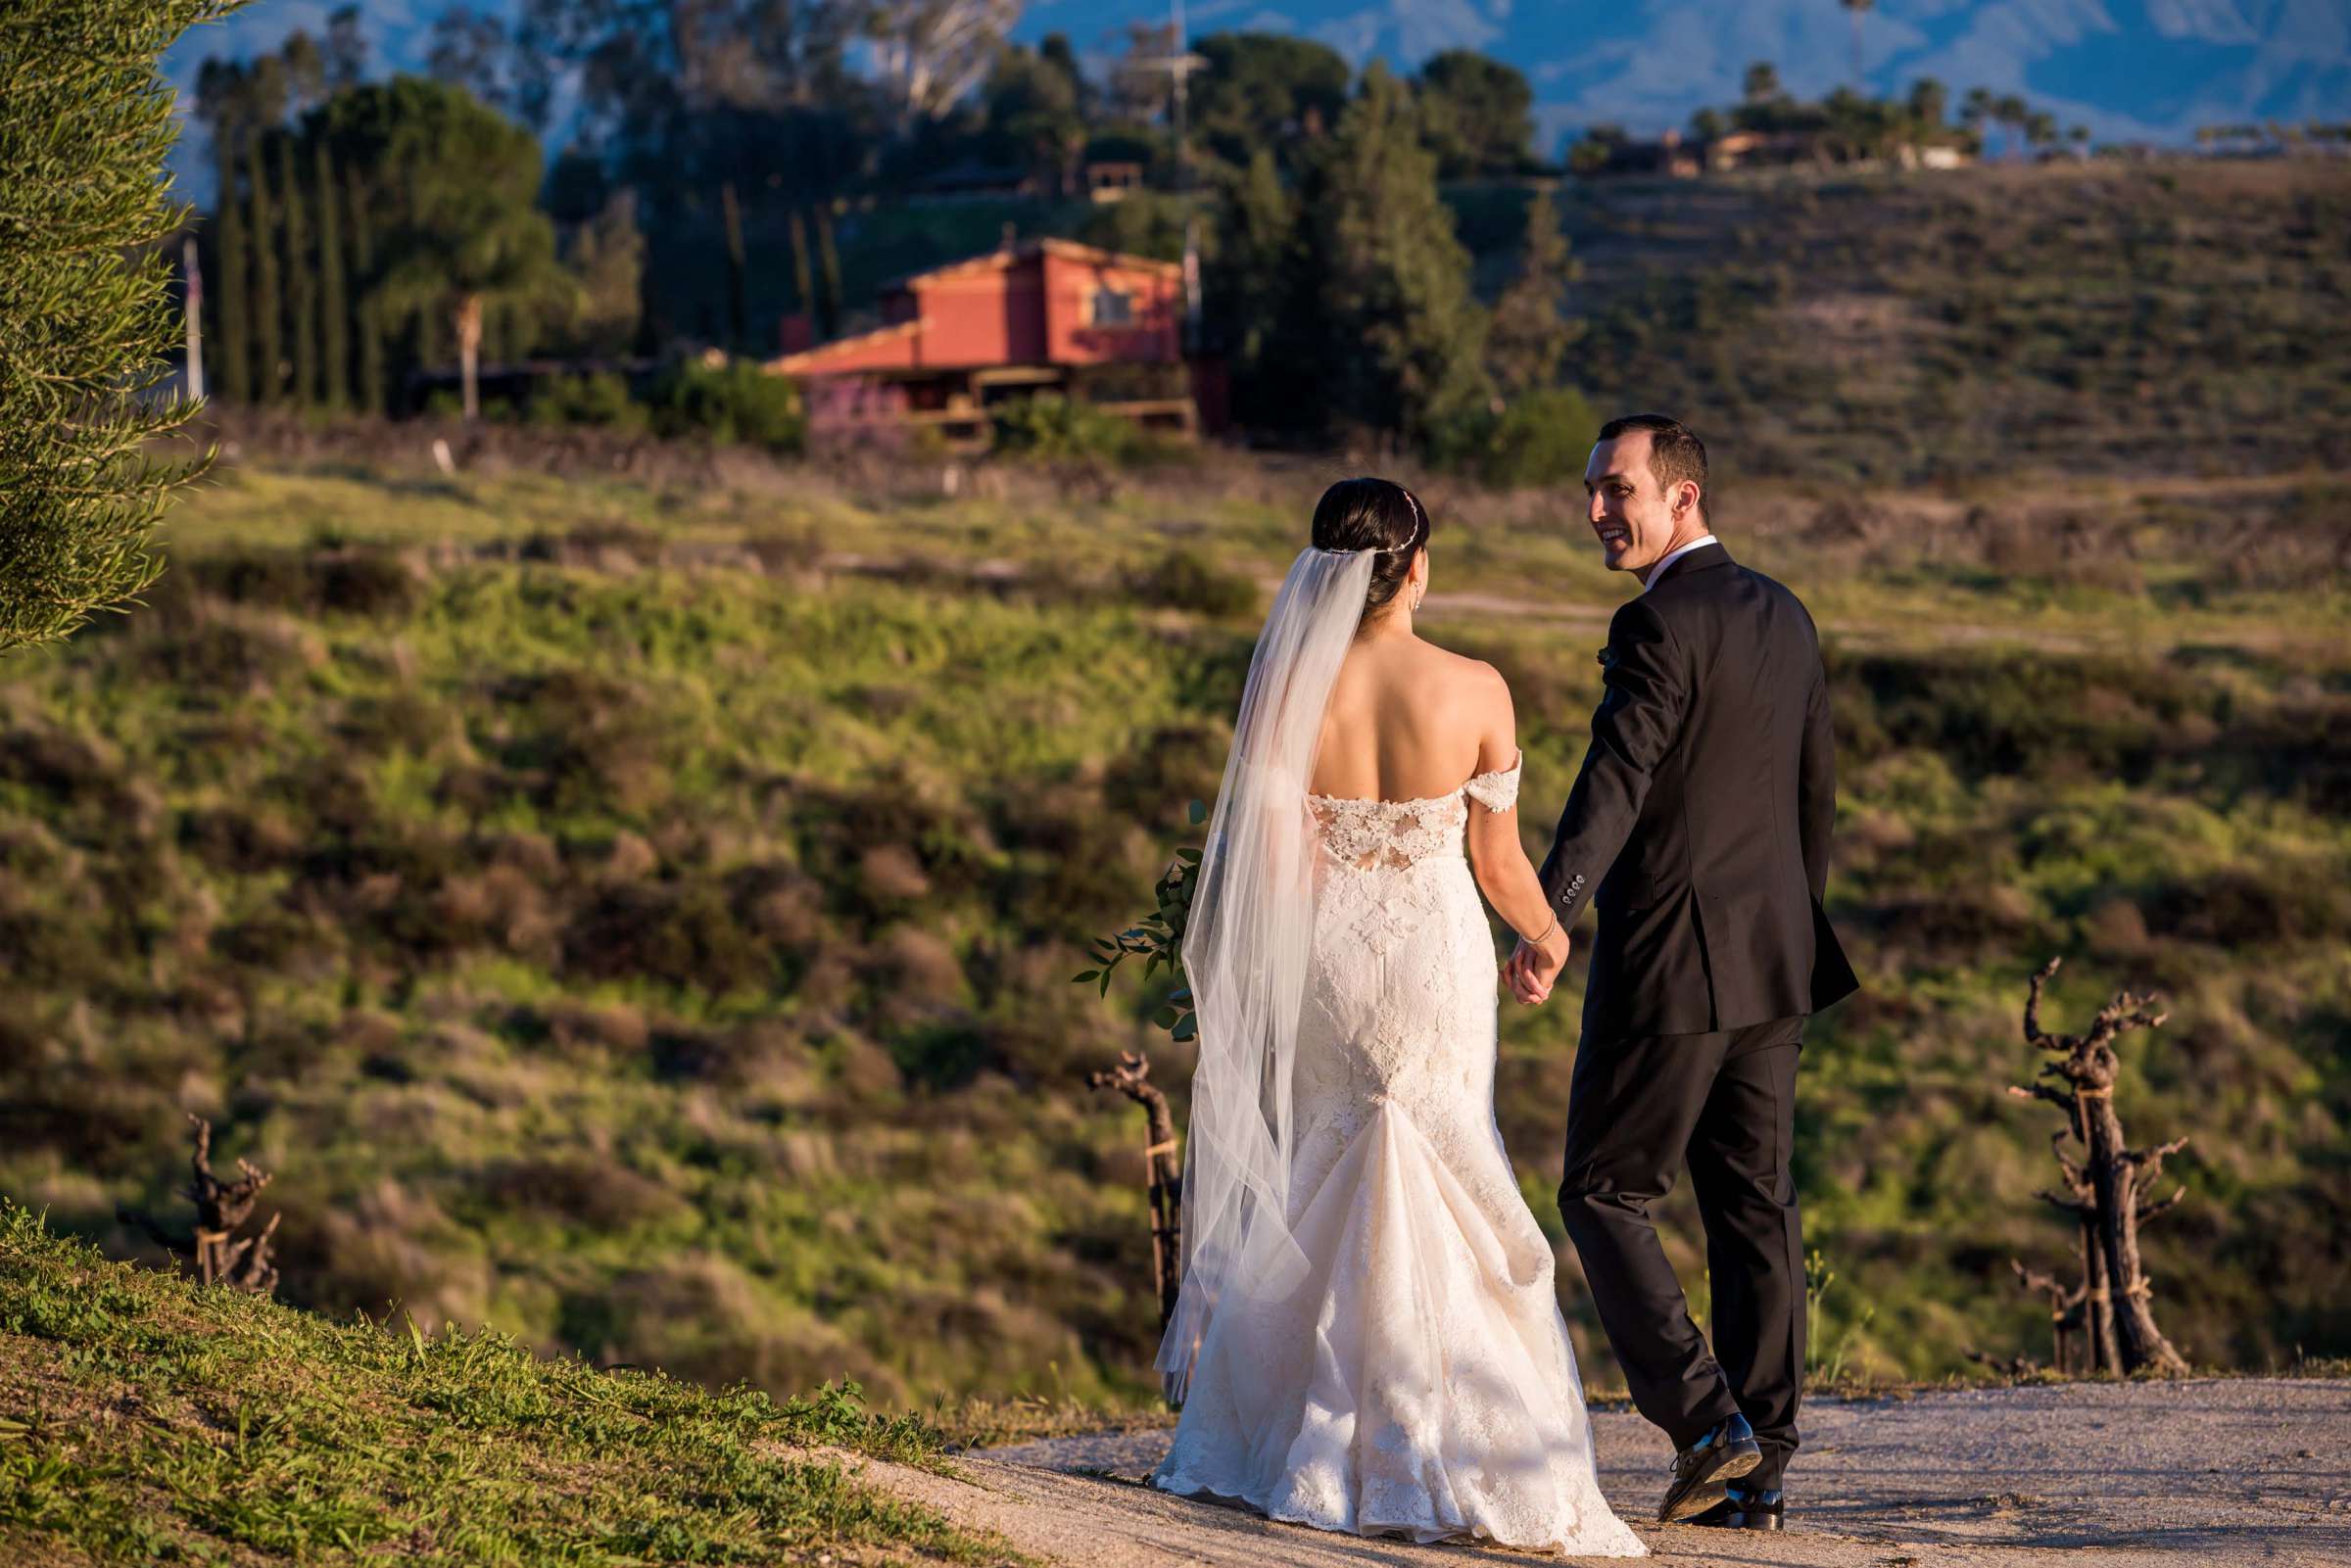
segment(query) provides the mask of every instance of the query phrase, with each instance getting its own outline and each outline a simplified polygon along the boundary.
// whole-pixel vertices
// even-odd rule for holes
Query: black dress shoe
[[[1674,1522],[1707,1510],[1725,1497],[1726,1483],[1751,1472],[1761,1461],[1760,1449],[1745,1416],[1734,1413],[1675,1455],[1672,1480],[1657,1512],[1658,1522]]]
[[[1732,1486],[1726,1487],[1723,1500],[1683,1522],[1696,1526],[1772,1531],[1784,1531],[1785,1510],[1783,1491],[1778,1488],[1749,1490]]]

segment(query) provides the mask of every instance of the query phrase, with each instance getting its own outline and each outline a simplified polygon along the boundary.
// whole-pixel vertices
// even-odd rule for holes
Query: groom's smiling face
[[[1583,479],[1589,496],[1588,519],[1603,548],[1606,566],[1611,570],[1645,571],[1672,549],[1679,520],[1651,461],[1652,435],[1647,431],[1632,431],[1595,446]]]

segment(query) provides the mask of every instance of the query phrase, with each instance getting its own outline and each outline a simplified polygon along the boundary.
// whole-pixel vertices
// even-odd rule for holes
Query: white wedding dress
[[[1493,937],[1463,849],[1470,802],[1505,811],[1516,799],[1518,769],[1476,776],[1450,796],[1392,803],[1306,795],[1314,851],[1312,930],[1293,1069],[1287,1227],[1306,1262],[1300,1284],[1279,1293],[1232,1291],[1202,1335],[1174,1446],[1152,1481],[1166,1491],[1242,1500],[1277,1519],[1367,1535],[1398,1532],[1422,1543],[1456,1536],[1581,1555],[1643,1555],[1645,1547],[1603,1499],[1579,1377],[1555,1294],[1553,1254],[1512,1178],[1493,1111],[1498,977]]]

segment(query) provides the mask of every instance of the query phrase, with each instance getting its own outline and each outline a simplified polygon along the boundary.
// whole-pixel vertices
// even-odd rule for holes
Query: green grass
[[[746,1387],[712,1392],[649,1371],[598,1370],[573,1358],[541,1359],[504,1335],[330,1320],[269,1302],[108,1261],[86,1245],[49,1234],[31,1212],[0,1205],[0,1560],[45,1563],[483,1562],[559,1565],[803,1561],[1006,1561],[1004,1546],[861,1486],[831,1449],[939,1468],[939,1435],[916,1420],[866,1415],[849,1388],[780,1402]]]

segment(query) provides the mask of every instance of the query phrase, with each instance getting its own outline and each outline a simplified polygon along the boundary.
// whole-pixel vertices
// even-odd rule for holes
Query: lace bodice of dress
[[[1437,854],[1460,854],[1470,799],[1495,812],[1507,811],[1515,803],[1523,763],[1522,756],[1508,769],[1477,774],[1449,795],[1395,801],[1316,795],[1306,797],[1323,848],[1335,861],[1359,869],[1402,870]]]

